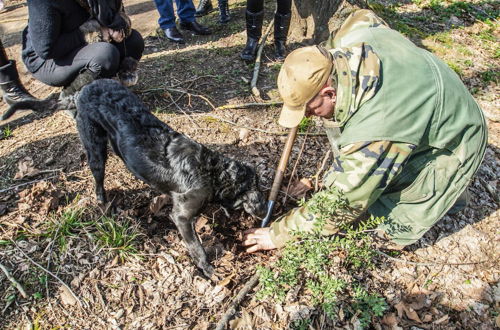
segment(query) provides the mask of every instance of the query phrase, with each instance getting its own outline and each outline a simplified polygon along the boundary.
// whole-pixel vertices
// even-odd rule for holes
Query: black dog
[[[189,253],[199,267],[208,278],[213,272],[213,268],[209,263],[205,252],[194,230],[194,222],[203,205],[208,202],[217,202],[226,208],[237,209],[243,207],[245,211],[254,216],[262,216],[266,210],[265,199],[258,187],[258,179],[255,172],[251,167],[225,157],[173,130],[149,112],[134,94],[114,80],[102,79],[93,82],[83,88],[77,100],[77,126],[80,138],[87,152],[88,162],[96,183],[95,189],[98,200],[102,202],[106,201],[103,184],[108,140],[116,154],[123,160],[129,170],[137,177],[164,193],[172,195],[173,205],[171,216],[187,245]]]

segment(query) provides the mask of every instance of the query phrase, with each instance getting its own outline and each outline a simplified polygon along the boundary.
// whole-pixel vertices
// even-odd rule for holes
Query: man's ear
[[[329,96],[331,98],[335,101],[336,99],[336,91],[333,87],[329,86],[326,86],[321,89],[319,94],[323,97],[325,96]]]

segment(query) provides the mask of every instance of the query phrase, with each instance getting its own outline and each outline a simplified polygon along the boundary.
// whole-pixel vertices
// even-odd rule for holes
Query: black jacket
[[[36,72],[47,59],[57,59],[62,57],[72,51],[85,45],[83,34],[79,31],[79,26],[89,19],[90,15],[74,0],[28,0],[29,20],[28,25],[23,32],[23,43],[22,58],[27,68],[31,73]]]

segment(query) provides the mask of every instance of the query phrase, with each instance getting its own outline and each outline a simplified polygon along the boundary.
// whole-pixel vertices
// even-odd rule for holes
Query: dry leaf
[[[61,301],[64,305],[74,305],[78,302],[77,301],[70,292],[65,286],[61,285],[59,289],[59,290]]]
[[[221,287],[228,285],[233,277],[234,277],[234,274],[232,274],[228,276],[222,280],[216,285],[221,286],[223,286]]]
[[[432,315],[428,313],[426,314],[425,314],[422,320],[422,322],[427,323],[431,322],[432,320]]]
[[[382,322],[382,324],[386,325],[392,328],[397,326],[398,324],[397,319],[394,313],[389,313],[385,315],[384,316],[381,322]]]
[[[422,323],[418,315],[412,307],[407,306],[404,302],[400,302],[394,306],[397,310],[398,312],[398,316],[401,318],[403,315],[403,311],[406,316],[409,319],[419,323]]]
[[[444,315],[444,316],[437,320],[432,323],[435,324],[439,324],[444,323],[448,321],[449,317],[448,315]]]
[[[26,157],[18,163],[18,172],[15,174],[14,179],[17,180],[30,177],[37,175],[40,171],[34,167],[33,162],[33,161],[30,157]]]
[[[239,131],[239,139],[242,141],[246,142],[250,133],[250,130],[246,128],[241,128]]]
[[[312,189],[312,181],[307,178],[303,178],[300,180],[296,180],[298,181],[293,182],[289,190],[288,189],[288,194],[297,199],[303,198],[307,192],[308,191]]]
[[[199,232],[208,222],[208,219],[203,216],[200,216],[198,220],[195,225],[195,231]]]
[[[498,315],[495,319],[496,326],[499,328],[500,328],[500,315]]]
[[[242,312],[242,317],[229,322],[229,328],[233,330],[253,330],[252,321],[249,313],[244,310]]]

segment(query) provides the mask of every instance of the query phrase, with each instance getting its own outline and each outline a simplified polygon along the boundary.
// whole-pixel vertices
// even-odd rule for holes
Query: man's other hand
[[[249,254],[261,250],[271,250],[276,248],[270,237],[270,227],[266,227],[264,228],[253,228],[245,231],[243,237],[243,246],[248,247],[246,250]]]

